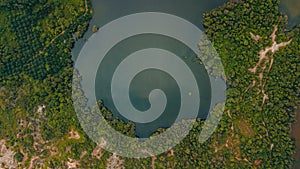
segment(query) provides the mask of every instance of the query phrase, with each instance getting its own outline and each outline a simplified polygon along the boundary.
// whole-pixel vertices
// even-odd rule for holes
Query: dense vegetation
[[[189,135],[171,151],[152,158],[140,159],[133,159],[121,158],[119,163],[127,168],[149,168],[153,165],[157,168],[292,168],[294,160],[295,144],[290,135],[290,124],[294,121],[295,111],[295,106],[299,105],[299,91],[300,27],[296,27],[292,30],[284,30],[288,20],[278,11],[278,0],[261,1],[257,0],[249,0],[236,3],[227,3],[223,6],[205,14],[203,24],[207,35],[220,55],[226,74],[228,86],[226,108],[219,126],[211,138],[203,144],[198,144],[199,134],[204,122],[198,119]],[[15,159],[20,162],[20,167],[30,166],[31,160],[35,159],[33,165],[39,165],[52,168],[66,168],[67,162],[73,163],[75,159],[79,168],[105,168],[109,160],[113,155],[103,150],[98,151],[96,146],[83,131],[76,117],[71,98],[72,72],[70,53],[70,49],[76,37],[72,38],[72,34],[78,37],[85,31],[90,14],[86,13],[85,2],[77,0],[65,1],[44,0],[38,1],[32,1],[13,2],[3,0],[0,4],[0,29],[1,33],[0,46],[0,54],[1,58],[0,67],[1,74],[0,103],[0,139],[5,139],[9,147],[16,152]],[[271,35],[276,24],[278,28],[276,42],[285,42],[292,39],[291,43],[273,54],[269,53],[274,62],[270,71],[261,69],[259,73],[264,73],[264,92],[269,95],[264,104],[259,85],[248,88],[255,79],[259,80],[258,75],[249,71],[259,60],[259,51],[272,44]],[[126,124],[117,119],[111,119],[111,113],[102,106],[105,116],[116,129],[130,136],[134,135],[134,123]],[[260,40],[251,39],[250,33],[261,36]],[[77,132],[79,138],[69,136],[72,130]],[[40,109],[44,104],[46,108]],[[158,133],[164,130],[160,129]]]
[[[1,41],[0,45],[1,57],[0,63],[1,81],[11,76],[24,73],[36,79],[43,79],[48,75],[55,74],[62,70],[62,68],[72,65],[70,49],[71,49],[75,39],[81,37],[85,31],[91,15],[86,9],[84,1],[76,0],[72,1],[36,0],[27,0],[25,1],[5,1],[0,4],[1,32]]]

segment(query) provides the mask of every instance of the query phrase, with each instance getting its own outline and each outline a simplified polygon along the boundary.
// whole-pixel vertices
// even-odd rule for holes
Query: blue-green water
[[[209,77],[203,65],[192,62],[192,58],[196,58],[196,55],[187,47],[174,39],[165,36],[149,34],[132,37],[123,41],[114,47],[106,56],[100,65],[97,73],[96,82],[96,95],[97,99],[102,99],[105,106],[106,106],[117,116],[126,121],[118,112],[112,101],[111,90],[111,86],[110,86],[114,72],[122,60],[132,53],[147,48],[160,48],[172,52],[178,56],[190,56],[185,59],[182,57],[182,58],[191,70],[196,73],[195,75],[200,91],[200,104],[199,117],[205,119],[210,108],[211,96],[211,89]],[[136,123],[136,132],[139,137],[147,137],[159,127],[168,127],[174,123],[180,109],[180,92],[176,82],[170,75],[163,71],[150,69],[141,72],[135,76],[130,86],[130,97],[131,101],[136,108],[141,111],[149,110],[150,105],[148,97],[150,92],[154,89],[161,89],[167,97],[168,102],[164,113],[156,120],[150,123]],[[178,71],[180,77],[188,76],[184,72]],[[164,60],[165,64],[172,63],[172,60]]]
[[[85,41],[93,34],[91,30],[93,25],[96,25],[101,28],[104,25],[114,20],[123,16],[135,13],[144,12],[160,12],[172,14],[176,15],[185,19],[189,21],[194,24],[203,31],[202,20],[203,13],[207,12],[222,5],[229,0],[92,0],[93,9],[94,13],[93,19],[91,20],[89,28],[83,38],[78,40],[75,45],[72,51],[74,60],[76,59]]]
[[[281,2],[279,8],[280,11],[287,15],[288,19],[288,23],[287,27],[290,29],[300,24],[300,1],[298,0],[281,0]]]
[[[108,53],[105,60],[99,67],[95,82],[96,86],[96,96],[98,100],[101,99],[106,107],[107,107],[113,112],[114,116],[127,121],[127,120],[118,113],[111,99],[110,88],[111,77],[118,63],[125,57],[129,55],[133,52],[145,48],[158,48],[165,49],[181,57],[190,68],[195,72],[196,79],[200,90],[200,108],[198,113],[200,118],[205,119],[209,110],[211,103],[211,88],[210,79],[203,65],[191,61],[197,56],[187,47],[183,44],[171,38],[149,34],[147,35],[139,35],[128,39],[119,44]],[[228,1],[222,0],[214,0],[210,1],[204,0],[166,0],[162,1],[156,0],[92,0],[93,5],[94,15],[89,28],[83,39],[77,41],[73,50],[73,58],[76,59],[84,43],[92,34],[91,30],[93,25],[96,25],[100,28],[111,21],[126,15],[142,12],[161,12],[176,15],[187,20],[203,30],[202,23],[201,25],[203,13],[211,10]],[[180,94],[176,83],[173,78],[163,71],[155,70],[146,70],[137,75],[132,82],[130,89],[130,98],[133,105],[139,110],[143,111],[150,107],[148,97],[150,91],[157,88],[162,89],[165,93],[168,99],[168,103],[164,113],[159,118],[152,122],[144,124],[136,123],[136,135],[139,137],[148,137],[160,127],[168,127],[173,124],[176,119],[178,111],[180,107]]]

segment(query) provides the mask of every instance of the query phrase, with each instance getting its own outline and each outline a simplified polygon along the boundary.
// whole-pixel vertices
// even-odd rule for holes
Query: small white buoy
[[[192,96],[192,92],[189,92],[188,95],[191,96]]]

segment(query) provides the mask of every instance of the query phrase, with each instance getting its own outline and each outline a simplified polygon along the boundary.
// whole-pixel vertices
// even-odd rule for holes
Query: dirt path
[[[258,79],[254,79],[247,89],[244,91],[246,92],[250,89],[256,86],[256,84],[259,89],[259,90],[258,94],[262,94],[263,99],[262,100],[262,106],[264,105],[267,99],[269,99],[268,95],[266,94],[265,89],[266,82],[264,79],[265,74],[264,74],[267,67],[267,65],[269,65],[266,73],[270,72],[274,62],[274,60],[273,56],[275,52],[279,51],[280,48],[288,45],[293,41],[291,40],[290,40],[286,42],[282,42],[278,44],[276,41],[277,34],[278,29],[277,25],[276,25],[270,37],[272,41],[272,46],[268,46],[263,49],[259,52],[259,59],[255,66],[252,68],[248,69],[250,73],[256,74]],[[261,37],[250,32],[251,37],[256,41],[258,41]],[[270,52],[271,56],[267,56]],[[257,76],[257,74],[258,70],[260,72]],[[258,86],[257,84],[258,80],[259,81],[259,82]]]
[[[44,47],[42,51],[39,51],[39,54],[34,57],[36,57],[44,53],[45,51],[57,38],[65,33],[65,30],[63,30],[63,31],[51,40],[50,43],[49,43]]]
[[[121,160],[117,154],[116,153],[112,153],[114,154],[109,158],[107,160],[107,164],[106,169],[125,169],[124,164],[124,160]]]
[[[16,162],[14,158],[15,152],[11,150],[9,150],[11,149],[4,144],[6,144],[6,140],[0,140],[0,167],[1,169],[1,165],[4,164],[4,167],[7,168],[16,168],[17,166]]]
[[[23,166],[24,164],[27,160],[28,158],[28,154],[23,151],[23,148],[20,148],[20,152],[21,152],[23,156],[23,159],[21,163]]]
[[[69,135],[68,139],[78,139],[76,140],[80,139],[80,136],[77,131],[74,131],[74,129],[71,129],[70,133],[69,131]]]
[[[85,9],[86,9],[85,13],[86,15],[88,11],[88,7],[87,0],[85,0]]]
[[[33,169],[34,165],[35,164],[33,164],[35,160],[39,159],[39,157],[37,156],[33,156],[30,161],[30,165],[29,165],[28,169]]]
[[[152,158],[152,166],[151,164],[152,168],[153,169],[155,169],[155,161],[157,158],[157,157],[153,155],[153,154],[146,150],[142,150],[142,153],[149,154]]]
[[[65,33],[65,30],[62,31],[62,32],[52,39],[51,39],[50,43],[47,44],[43,49],[44,50],[39,51],[39,53],[35,56],[33,57],[35,58],[44,53],[47,48],[59,37]],[[89,10],[87,0],[85,0],[85,11],[84,15],[86,15],[87,14]]]
[[[259,52],[259,60],[254,67],[249,69],[249,71],[257,76],[252,82],[249,86],[245,91],[246,92],[252,88],[256,86],[259,88],[259,92],[256,94],[262,94],[263,99],[262,102],[262,106],[264,105],[267,99],[269,99],[268,95],[266,93],[265,88],[267,81],[268,80],[264,80],[265,74],[263,73],[269,73],[272,68],[274,62],[274,58],[273,57],[275,52],[279,51],[279,49],[288,45],[293,41],[291,40],[285,42],[277,43],[276,40],[276,34],[278,30],[278,29],[277,25],[276,25],[270,37],[272,41],[272,46],[268,46],[263,49]],[[293,123],[291,134],[297,141],[297,148],[298,146],[297,154],[295,154],[296,162],[296,169],[300,169],[300,107],[298,110],[297,119],[298,123],[297,121],[294,125]],[[251,38],[257,41],[261,39],[261,37],[250,32]],[[263,126],[265,127],[266,131],[266,138],[269,135],[265,121],[263,120]],[[254,165],[259,165],[262,161],[260,160],[256,160],[255,162],[254,160]],[[274,144],[270,142],[270,150],[272,151],[274,147]],[[260,136],[261,140],[264,136]],[[272,54],[269,57],[268,54]],[[267,66],[268,64],[268,68],[267,70]],[[258,75],[257,74],[259,71]]]

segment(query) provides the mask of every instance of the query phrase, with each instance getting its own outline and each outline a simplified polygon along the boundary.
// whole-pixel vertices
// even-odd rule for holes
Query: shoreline
[[[300,107],[298,107],[296,116],[296,120],[295,122],[290,125],[292,125],[291,132],[291,137],[295,139],[296,147],[296,154],[294,156],[295,160],[295,164],[294,169],[300,169]]]

